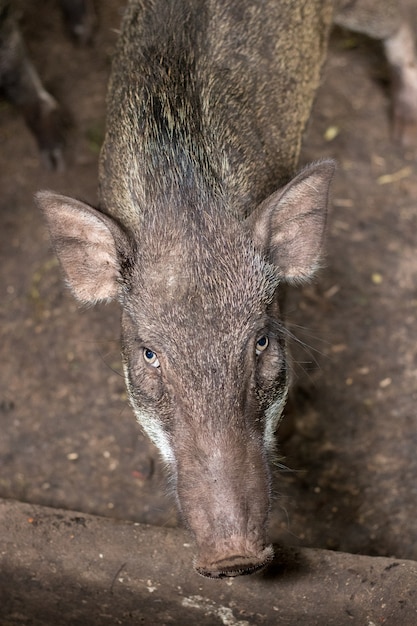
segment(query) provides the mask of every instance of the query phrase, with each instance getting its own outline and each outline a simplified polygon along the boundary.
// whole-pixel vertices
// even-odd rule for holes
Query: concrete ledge
[[[0,625],[7,626],[27,624],[33,626],[161,625],[244,626],[254,625],[357,626],[415,626],[417,622],[417,562],[363,556],[308,549],[276,549],[276,560],[265,573],[232,580],[209,581],[199,577],[192,569],[193,546],[187,533],[181,530],[147,526],[0,499]]]

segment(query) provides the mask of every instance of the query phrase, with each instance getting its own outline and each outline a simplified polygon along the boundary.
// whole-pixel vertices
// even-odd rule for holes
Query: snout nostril
[[[264,568],[264,565],[238,566],[225,567],[219,568],[214,565],[212,569],[208,570],[201,568],[196,567],[196,571],[201,575],[208,578],[217,579],[247,575],[254,573],[259,570]]]
[[[263,569],[272,560],[273,554],[272,546],[268,546],[259,557],[239,555],[232,555],[222,559],[219,559],[204,566],[196,562],[195,569],[201,575],[210,578],[219,578],[233,577],[252,574]]]

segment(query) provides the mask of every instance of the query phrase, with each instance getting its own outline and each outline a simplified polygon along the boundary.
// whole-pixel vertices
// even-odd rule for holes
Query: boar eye
[[[267,348],[269,344],[269,339],[267,335],[262,335],[264,336],[259,337],[256,344],[256,355],[258,356],[267,349]]]
[[[143,356],[146,363],[156,368],[160,367],[160,363],[158,358],[155,352],[148,348],[144,348],[143,351]]]

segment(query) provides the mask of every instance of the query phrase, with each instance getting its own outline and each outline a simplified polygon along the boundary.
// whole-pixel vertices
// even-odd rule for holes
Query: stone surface
[[[192,569],[193,545],[188,534],[182,530],[156,527],[6,500],[1,500],[0,506],[0,623],[4,626],[30,625],[35,626],[88,626],[153,624],[164,625],[238,626],[263,625],[348,626],[355,625],[414,626],[417,622],[417,563],[411,561],[353,555],[313,549],[276,548],[276,557],[270,568],[261,574],[230,580],[207,580],[197,575]]]

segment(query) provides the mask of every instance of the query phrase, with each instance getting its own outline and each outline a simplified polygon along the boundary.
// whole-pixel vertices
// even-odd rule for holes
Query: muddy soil
[[[329,226],[326,265],[313,284],[291,294],[288,314],[294,354],[295,432],[281,447],[286,470],[278,468],[274,486],[276,497],[271,518],[271,539],[284,545],[319,547],[356,553],[417,559],[417,266],[417,175],[416,150],[399,148],[390,138],[390,105],[386,66],[379,45],[338,29],[332,37],[329,59],[303,150],[302,163],[329,155],[340,163],[333,188],[333,207]],[[0,497],[165,526],[177,525],[177,516],[156,451],[142,435],[127,404],[118,351],[119,311],[116,305],[81,310],[65,288],[40,215],[32,200],[37,189],[49,188],[96,203],[98,149],[103,138],[106,84],[123,1],[100,2],[98,27],[92,47],[76,47],[67,36],[55,1],[27,2],[21,23],[30,52],[48,89],[62,102],[69,120],[65,172],[49,172],[42,168],[34,141],[16,110],[4,101],[0,102],[0,366]]]

